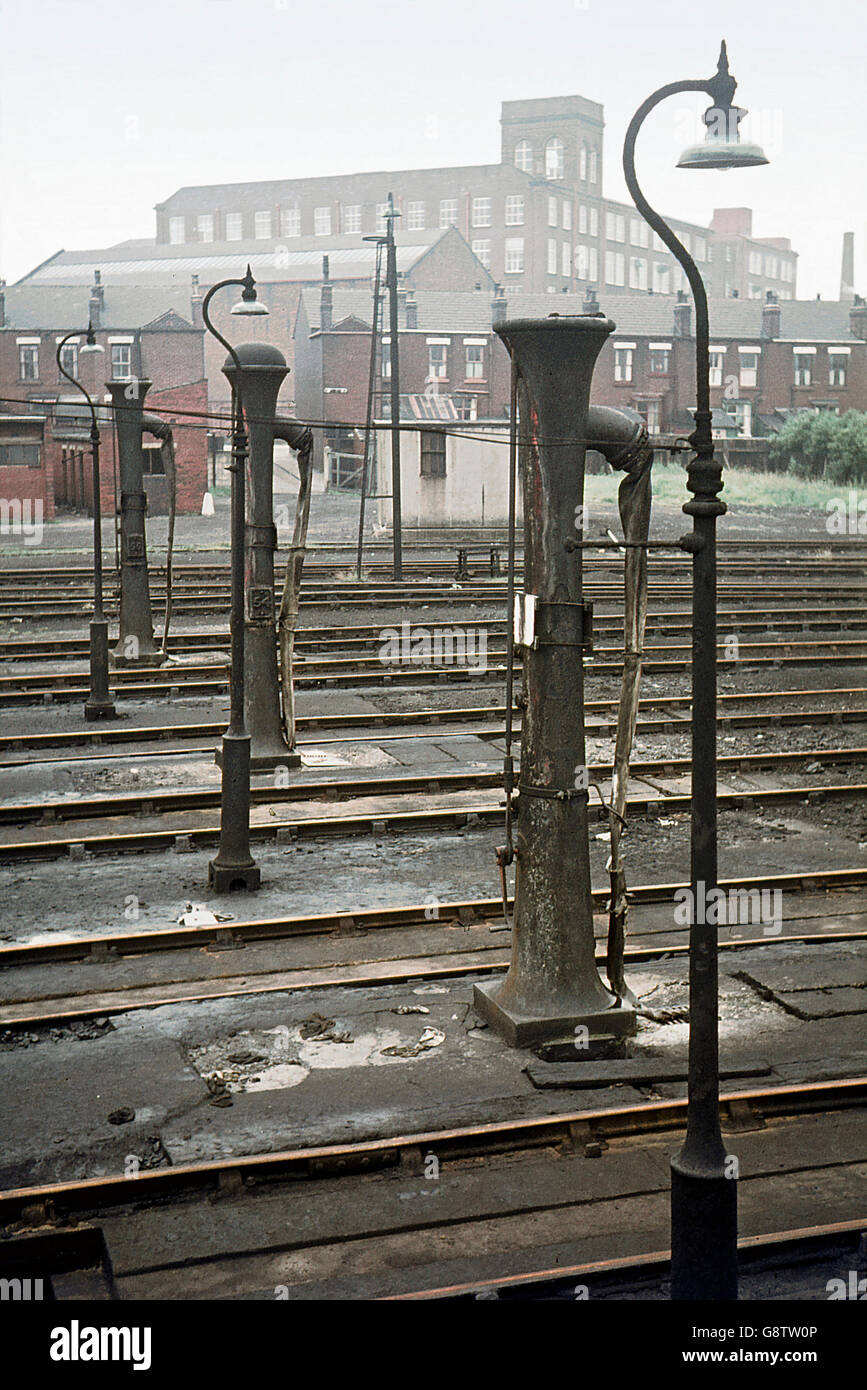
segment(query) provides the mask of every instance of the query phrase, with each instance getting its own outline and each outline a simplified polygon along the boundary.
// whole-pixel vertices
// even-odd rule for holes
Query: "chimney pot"
[[[418,329],[418,307],[414,291],[408,291],[405,304],[406,325],[407,329]]]
[[[762,308],[761,337],[767,340],[772,340],[778,337],[780,333],[781,317],[781,309],[776,292],[769,289],[766,293],[766,300]]]
[[[495,326],[505,321],[507,316],[507,300],[502,286],[496,283],[494,291],[494,296],[492,302],[492,325]]]

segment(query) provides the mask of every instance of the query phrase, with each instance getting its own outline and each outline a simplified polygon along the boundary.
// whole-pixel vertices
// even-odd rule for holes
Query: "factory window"
[[[670,355],[670,349],[654,348],[650,348],[650,372],[654,375],[665,375],[669,373]]]
[[[532,147],[529,141],[525,140],[521,140],[515,147],[514,158],[515,167],[523,172],[532,173],[533,155]]]
[[[243,215],[240,213],[227,213],[225,219],[225,236],[227,241],[237,241],[243,239]]]
[[[757,351],[748,350],[740,352],[739,384],[744,387],[756,387],[757,379],[759,355]]]
[[[421,201],[412,201],[407,203],[407,220],[406,225],[408,230],[420,230],[425,228],[425,204]]]
[[[598,253],[595,247],[591,247],[589,251],[589,279],[595,284],[598,279]]]
[[[605,278],[607,284],[621,286],[625,285],[625,258],[623,253],[607,252],[605,260]]]
[[[585,282],[588,277],[588,250],[586,246],[578,244],[575,250],[575,267],[577,278]]]
[[[829,385],[843,387],[846,383],[847,355],[830,352],[829,355]]]
[[[267,210],[255,212],[254,219],[254,235],[256,239],[270,239],[272,232],[272,225],[271,212]]]
[[[439,211],[439,225],[441,229],[445,229],[451,226],[457,225],[458,219],[458,204],[456,199],[440,200]]]
[[[488,197],[474,197],[472,200],[472,226],[475,228],[491,226],[491,199]]]
[[[652,234],[652,241],[653,249],[658,252],[663,252],[668,250],[666,245],[655,231]]]
[[[630,257],[630,287],[634,289],[646,290],[648,282],[647,277],[647,262],[646,258],[638,257]]]
[[[421,436],[420,475],[424,477],[446,477],[446,435],[440,430],[423,430]]]
[[[654,293],[663,294],[668,294],[670,291],[670,268],[666,265],[662,263],[654,263],[653,274],[653,287]]]
[[[547,273],[550,275],[556,275],[557,271],[557,241],[553,238],[549,238],[547,244]]]
[[[578,209],[578,230],[581,235],[587,235],[587,218],[588,210],[586,204],[579,204]]]
[[[568,201],[564,201],[562,205],[562,214],[561,224],[564,230],[571,230],[572,226],[572,204]]]
[[[388,228],[388,222],[387,215],[389,211],[389,206],[387,202],[376,204],[376,233],[381,234],[387,232]]]
[[[78,347],[74,344],[68,344],[60,349],[60,363],[64,370],[74,379],[78,379],[79,370]]]
[[[629,347],[615,347],[614,353],[615,369],[614,375],[616,382],[631,382],[633,367],[633,349]]]
[[[767,256],[764,263],[765,267],[765,275],[769,278],[776,279],[778,267],[777,258],[774,256]]]
[[[301,213],[299,208],[281,208],[280,219],[280,231],[282,237],[297,237],[301,235]]]
[[[645,249],[649,247],[649,237],[650,229],[647,223],[641,219],[633,218],[630,221],[630,240],[632,244]]]
[[[589,182],[596,185],[598,177],[598,154],[596,150],[592,149],[589,155]]]
[[[466,344],[466,368],[465,373],[466,379],[484,379],[484,347],[479,344]]]
[[[315,235],[331,235],[331,209],[328,205],[314,208],[314,231]]]
[[[39,379],[39,347],[35,345],[19,345],[19,376],[22,381]]]
[[[112,344],[111,349],[111,380],[124,380],[132,377],[132,344]]]
[[[20,442],[11,442],[0,445],[0,467],[18,467],[39,468],[41,464],[41,450],[39,445]]]
[[[723,383],[723,377],[725,354],[721,351],[711,351],[709,359],[709,383],[711,387],[720,387]]]
[[[437,380],[447,379],[447,346],[443,344],[429,344],[428,348],[429,354],[429,378]]]
[[[586,182],[587,174],[587,153],[586,146],[582,144],[579,153],[579,179]]]
[[[552,137],[545,145],[545,178],[559,180],[564,178],[564,144],[558,137]]]
[[[472,251],[486,268],[490,268],[491,260],[491,250],[492,244],[490,239],[472,240],[471,247]]]
[[[751,282],[748,286],[748,297],[751,299],[764,299],[764,290],[762,284],[753,283]]]
[[[561,271],[563,276],[567,277],[571,277],[572,261],[572,250],[571,243],[561,243]]]
[[[505,240],[505,249],[504,272],[508,274],[524,273],[524,238],[514,238]]]
[[[608,240],[622,243],[626,241],[625,224],[625,219],[623,215],[615,214],[609,212],[606,217],[606,235]]]
[[[524,225],[525,209],[524,197],[521,195],[508,195],[505,201],[505,223],[507,226]]]
[[[696,235],[694,239],[694,259],[700,263],[708,260],[707,251],[707,246],[705,238]]]
[[[794,352],[794,386],[812,386],[812,373],[813,359],[811,354]]]
[[[214,219],[213,215],[207,214],[199,214],[197,217],[197,238],[199,242],[207,242],[209,243],[214,241]]]
[[[185,241],[185,219],[182,215],[178,217],[171,217],[169,220],[169,240],[171,244],[183,244]]]
[[[558,224],[558,202],[557,198],[553,196],[549,196],[548,201],[548,212],[547,216],[548,226],[556,228]]]
[[[595,207],[591,207],[590,212],[590,235],[594,237],[598,235],[599,225],[599,218],[598,209]]]
[[[362,209],[360,205],[346,206],[343,210],[343,230],[345,234],[357,234],[361,232]]]
[[[762,270],[762,257],[760,252],[750,251],[748,259],[748,265],[749,273],[754,274],[761,274]]]

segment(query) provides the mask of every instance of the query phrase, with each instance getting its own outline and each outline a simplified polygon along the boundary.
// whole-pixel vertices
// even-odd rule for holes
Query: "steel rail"
[[[217,786],[188,789],[153,789],[96,797],[34,802],[0,802],[0,825],[92,819],[130,815],[157,815],[220,805],[220,790]],[[295,780],[287,786],[263,785],[251,787],[251,804],[281,804],[299,801],[346,800],[358,797],[448,792],[499,787],[502,774],[494,770],[467,770],[455,772],[370,777],[316,781]],[[717,757],[718,771],[748,772],[770,768],[775,770],[818,761],[836,766],[867,762],[867,746],[777,751],[767,750]],[[665,756],[631,763],[631,776],[638,781],[651,775],[674,777],[688,776],[692,767],[690,759]],[[596,779],[606,780],[612,771],[612,763],[590,763],[589,770]]]
[[[503,805],[481,804],[405,812],[384,808],[353,815],[331,817],[317,816],[295,820],[271,819],[268,823],[254,822],[250,824],[250,839],[287,841],[322,836],[348,836],[464,828],[500,823]],[[209,845],[219,836],[219,826],[191,827],[183,824],[171,829],[153,829],[127,833],[96,833],[85,831],[67,838],[11,842],[0,846],[0,864],[54,859],[75,854],[116,854],[167,849],[188,850]],[[800,786],[785,788],[751,788],[718,794],[719,806],[748,810],[753,804],[773,806],[802,801],[815,806],[826,800],[850,799],[863,800],[867,794],[867,784],[845,784]],[[653,816],[688,810],[692,801],[689,794],[658,791],[651,796],[630,795],[628,805],[632,816]],[[593,808],[592,819],[608,821],[607,807]]]
[[[554,1115],[497,1121],[479,1125],[427,1130],[349,1143],[304,1147],[272,1153],[177,1165],[164,1169],[140,1170],[133,1178],[119,1174],[0,1190],[0,1227],[34,1226],[122,1207],[138,1207],[196,1193],[237,1191],[285,1179],[314,1179],[396,1166],[402,1155],[415,1155],[419,1148],[436,1153],[441,1164],[465,1157],[558,1144],[574,1148],[589,1133],[600,1140],[680,1130],[687,1119],[685,1098],[563,1112]],[[858,1076],[837,1080],[728,1091],[719,1097],[722,1113],[747,1105],[764,1118],[785,1118],[863,1106],[867,1100],[867,1078]]]

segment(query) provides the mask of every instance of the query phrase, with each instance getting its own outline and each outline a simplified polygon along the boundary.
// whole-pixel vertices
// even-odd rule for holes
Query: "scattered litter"
[[[305,1040],[326,1041],[348,1044],[354,1041],[349,1031],[335,1032],[335,1021],[316,1012],[309,1018],[303,1021],[299,1028],[300,1037]]]
[[[399,1015],[408,1015],[419,1014],[424,1015],[429,1014],[430,1010],[427,1006],[419,1005],[403,1005],[391,1011]]]
[[[215,914],[202,903],[195,904],[187,902],[184,913],[176,919],[177,924],[185,926],[194,926],[215,925],[221,922],[234,920],[231,914]]]
[[[806,773],[811,774],[821,772],[823,769],[820,762],[811,762],[805,769]]]
[[[594,837],[596,841],[607,843],[611,843],[611,834],[610,831],[597,834]]]
[[[445,1041],[445,1035],[442,1031],[435,1028],[430,1027],[425,1029],[416,1043],[412,1044],[390,1046],[382,1049],[382,1055],[406,1058],[411,1058],[440,1045]]]
[[[417,995],[448,994],[451,990],[447,987],[435,985],[422,985],[413,989],[413,993]]]

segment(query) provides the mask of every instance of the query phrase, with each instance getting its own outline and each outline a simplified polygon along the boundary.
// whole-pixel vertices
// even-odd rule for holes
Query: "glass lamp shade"
[[[79,357],[88,354],[104,354],[105,350],[103,346],[95,342],[86,342],[79,347],[78,351]]]
[[[758,166],[768,164],[768,160],[760,146],[738,140],[728,140],[709,135],[704,142],[688,147],[681,156],[675,167],[689,169],[728,169]]]
[[[242,298],[231,309],[230,314],[240,316],[267,316],[269,312],[268,308],[260,301],[254,297],[250,299]]]

